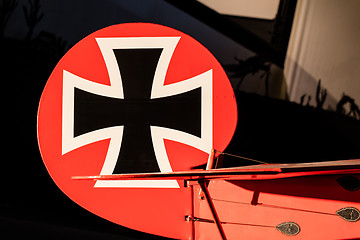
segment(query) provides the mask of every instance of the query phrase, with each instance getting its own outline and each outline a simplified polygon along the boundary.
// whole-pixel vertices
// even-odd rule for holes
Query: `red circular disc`
[[[127,227],[154,234],[183,239],[192,232],[191,223],[185,221],[185,215],[192,213],[192,200],[190,188],[185,188],[182,180],[97,180],[72,180],[73,176],[109,175],[127,173],[166,172],[184,171],[206,163],[211,149],[223,151],[231,140],[237,123],[237,109],[233,90],[227,77],[221,66],[212,54],[198,42],[186,34],[168,27],[145,23],[127,23],[108,27],[95,32],[86,37],[69,50],[56,66],[48,80],[40,100],[38,115],[38,141],[43,160],[51,176],[61,190],[76,203],[93,213],[108,220]]]

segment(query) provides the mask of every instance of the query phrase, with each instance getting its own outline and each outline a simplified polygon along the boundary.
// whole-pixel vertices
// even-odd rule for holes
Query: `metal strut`
[[[221,236],[223,240],[225,240],[227,239],[225,235],[225,233],[218,215],[215,208],[214,204],[210,196],[207,185],[207,181],[203,179],[199,179],[198,182],[205,196],[207,202],[209,206],[215,222]]]

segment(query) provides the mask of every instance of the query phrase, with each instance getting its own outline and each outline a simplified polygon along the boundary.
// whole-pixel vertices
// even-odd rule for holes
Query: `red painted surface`
[[[227,239],[299,239],[360,239],[360,221],[354,222],[348,222],[336,215],[336,211],[342,208],[351,206],[360,209],[360,191],[351,192],[344,189],[336,182],[338,175],[330,176],[311,176],[283,179],[251,181],[236,181],[212,180],[209,184],[209,191],[224,229]],[[214,223],[199,220],[195,222],[195,239],[222,239]],[[199,185],[193,185],[194,197],[194,218],[213,220],[207,201],[199,198]],[[300,227],[300,232],[295,236],[286,236],[276,229],[277,225],[284,222],[296,222]],[[360,173],[354,176],[360,179]]]
[[[46,85],[41,98],[38,111],[38,140],[41,154],[47,169],[58,187],[70,198],[82,207],[99,216],[115,223],[144,232],[180,239],[188,239],[192,234],[192,223],[184,221],[184,216],[192,213],[192,189],[183,187],[183,182],[179,181],[180,188],[169,189],[163,188],[94,188],[94,181],[73,181],[71,176],[80,176],[99,175],[105,159],[110,141],[106,139],[85,145],[62,155],[62,100],[63,72],[65,70],[95,83],[106,85],[110,84],[108,72],[101,52],[95,38],[148,37],[180,37],[166,73],[165,85],[176,83],[198,75],[212,69],[213,91],[213,140],[212,147],[222,151],[230,141],[234,132],[237,120],[237,109],[233,91],[226,75],[221,66],[208,50],[195,40],[186,34],[170,28],[153,24],[133,23],[116,25],[105,28],[87,36],[72,48],[60,61],[52,73]],[[164,139],[168,157],[173,171],[183,171],[206,163],[209,153],[198,150],[193,147],[169,140]]]
[[[100,30],[90,35],[74,46],[60,61],[48,80],[40,101],[38,116],[38,137],[39,145],[44,162],[51,176],[60,189],[70,198],[84,208],[103,218],[121,225],[141,231],[178,239],[249,239],[253,240],[260,239],[360,239],[360,221],[348,222],[335,214],[337,210],[347,207],[360,208],[360,190],[349,191],[340,186],[336,179],[342,176],[350,175],[360,179],[359,160],[339,162],[335,164],[275,165],[262,165],[243,168],[196,170],[190,170],[196,166],[205,164],[209,156],[209,152],[204,152],[187,145],[170,140],[164,139],[167,155],[174,173],[99,176],[108,150],[110,140],[106,139],[85,145],[62,155],[62,83],[64,70],[75,73],[86,79],[104,85],[110,85],[108,72],[95,38],[120,37],[181,37],[172,57],[166,76],[165,85],[180,82],[212,69],[213,75],[213,148],[222,152],[232,138],[237,120],[237,111],[233,91],[223,70],[211,53],[195,40],[185,34],[170,28],[152,24],[138,24],[116,25]],[[94,183],[91,179],[113,180],[140,179],[177,179],[181,188],[110,188],[94,188]],[[283,222],[296,222],[300,227],[300,232],[295,236],[286,236],[275,228]],[[205,198],[201,192],[198,180],[207,182]],[[215,225],[215,220],[219,220],[224,236],[220,235],[219,226]],[[86,176],[76,178],[88,181],[75,180],[76,176]]]
[[[170,173],[127,175],[77,177],[77,179],[90,180],[99,178],[104,179],[137,179],[150,178],[181,179],[187,181],[188,189],[191,189],[193,205],[189,208],[186,215],[192,225],[192,239],[278,239],[355,239],[360,238],[360,221],[352,222],[346,221],[336,214],[338,210],[348,207],[360,209],[360,190],[350,191],[343,188],[336,180],[343,176],[351,176],[360,180],[360,169],[359,160],[351,160],[320,163],[259,165],[256,173],[255,166],[226,169],[198,170]],[[294,236],[288,236],[275,229],[279,224],[286,222],[294,222],[300,226],[300,232]]]

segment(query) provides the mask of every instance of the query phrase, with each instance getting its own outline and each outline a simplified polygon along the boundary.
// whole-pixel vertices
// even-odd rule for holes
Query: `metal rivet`
[[[276,229],[280,231],[282,233],[288,236],[293,236],[297,235],[300,231],[300,229],[299,225],[293,222],[285,222],[276,226]]]
[[[345,207],[347,208],[342,208],[335,213],[343,219],[350,222],[355,222],[359,220],[360,218],[360,211],[357,209],[353,207]]]
[[[343,188],[349,191],[356,191],[360,189],[360,180],[358,178],[351,176],[342,176],[336,180]]]

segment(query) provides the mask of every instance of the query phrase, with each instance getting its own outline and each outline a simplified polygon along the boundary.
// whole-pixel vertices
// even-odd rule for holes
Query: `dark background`
[[[153,22],[176,28],[196,38],[216,56],[231,76],[235,74],[242,76],[262,70],[266,72],[269,64],[275,64],[282,68],[290,31],[294,6],[289,6],[290,17],[285,18],[290,28],[283,25],[277,38],[283,40],[273,43],[265,42],[247,31],[243,26],[229,21],[229,16],[222,16],[192,1],[187,4],[176,4],[172,1],[120,1],[116,4],[112,1],[51,1],[13,1],[3,0],[1,4],[0,61],[1,70],[3,118],[5,123],[3,127],[5,147],[1,163],[2,181],[0,195],[0,234],[13,240],[20,236],[57,239],[69,238],[106,239],[159,239],[161,238],[127,229],[104,220],[88,212],[75,204],[58,189],[49,176],[42,162],[36,140],[36,120],[37,108],[41,93],[53,68],[70,47],[87,35],[96,30],[114,24],[126,22]],[[236,91],[239,119],[235,135],[226,152],[268,162],[300,162],[351,159],[360,158],[360,123],[356,118],[347,116],[343,111],[334,112],[323,110],[319,101],[315,107],[307,106],[276,99],[267,96]],[[244,59],[248,57],[249,50],[257,57],[245,67],[231,57],[224,46],[230,39],[240,46],[245,46]],[[228,166],[250,164],[229,158],[225,160]],[[273,28],[276,23],[262,22]],[[150,17],[149,9],[156,11]]]

